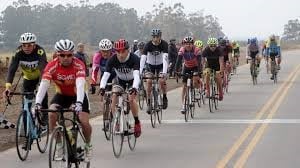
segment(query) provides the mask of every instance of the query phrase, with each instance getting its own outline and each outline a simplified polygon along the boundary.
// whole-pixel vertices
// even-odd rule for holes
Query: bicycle
[[[162,107],[163,99],[162,94],[160,90],[159,83],[159,79],[163,78],[159,76],[159,73],[155,73],[152,77],[143,77],[143,79],[148,79],[152,80],[152,87],[151,91],[152,93],[150,97],[150,106],[151,110],[150,114],[151,122],[152,127],[155,128],[156,126],[156,118],[159,124],[161,124],[162,120]]]
[[[193,85],[193,78],[194,76],[198,76],[198,73],[196,72],[191,71],[190,73],[182,74],[185,75],[187,78],[187,83],[185,96],[184,101],[184,106],[185,114],[184,112],[185,117],[185,121],[188,122],[189,118],[189,115],[193,120],[195,113],[195,102],[197,102],[199,107],[199,104],[201,104],[201,95],[202,95],[199,90],[199,92],[200,98],[198,99],[195,98],[196,92],[196,91]]]
[[[29,151],[31,150],[31,146],[34,140],[36,140],[38,149],[40,153],[45,153],[45,152],[47,148],[49,136],[48,123],[44,126],[41,125],[42,120],[40,115],[36,114],[37,113],[32,113],[31,108],[33,102],[34,92],[13,92],[9,94],[12,95],[19,95],[23,96],[22,110],[18,118],[16,132],[16,145],[18,156],[20,160],[24,161],[27,159]]]
[[[84,149],[83,145],[87,142],[86,141],[83,135],[78,116],[74,110],[70,109],[65,109],[61,107],[58,107],[57,110],[47,109],[42,109],[38,110],[41,112],[54,113],[58,113],[58,119],[57,124],[52,133],[49,149],[49,168],[56,167],[62,167],[71,168],[73,164],[77,168],[82,167],[86,168],[90,168],[90,161],[85,161]],[[65,118],[63,114],[67,112],[72,112],[73,114],[72,119]],[[69,130],[66,125],[65,121],[70,121],[72,126]],[[62,149],[62,153],[58,150],[58,149]],[[59,166],[55,165],[58,164]]]
[[[226,71],[228,70],[224,70],[223,79],[222,88],[223,86],[223,92],[226,93],[224,92],[228,93],[229,83],[229,78],[230,74]],[[228,64],[227,62],[226,65]]]
[[[257,67],[256,58],[252,58],[251,61],[250,71],[253,84],[254,85],[258,84],[257,83],[257,78],[258,74],[257,70],[258,72]]]
[[[233,74],[237,74],[238,60],[237,62],[238,56],[237,52],[236,54],[233,55],[233,64],[232,71],[233,69]]]
[[[218,102],[218,94],[216,90],[217,90],[216,77],[216,72],[215,70],[211,70],[210,79],[210,87],[211,93],[210,91],[211,95],[207,98],[209,98],[209,108],[211,113],[213,113],[213,109],[217,110]]]
[[[129,97],[128,84],[127,85],[125,89],[125,90],[120,86],[119,85],[115,85],[113,90],[113,94],[116,94],[118,98],[118,104],[116,104],[116,111],[114,115],[113,113],[112,132],[112,144],[114,156],[117,158],[119,158],[122,152],[124,139],[124,136],[127,136],[128,140],[128,144],[131,151],[135,150],[136,142],[136,138],[134,134],[134,122],[133,118],[130,114],[130,107],[128,97]]]
[[[276,62],[276,58],[274,57],[270,57],[271,59],[271,73],[273,77],[274,84],[276,84],[278,79],[277,80],[278,76],[277,78],[278,71],[278,68]]]

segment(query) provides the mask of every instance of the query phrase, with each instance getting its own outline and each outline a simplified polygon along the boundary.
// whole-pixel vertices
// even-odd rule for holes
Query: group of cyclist
[[[46,52],[40,45],[36,44],[36,36],[32,33],[25,33],[21,35],[19,42],[21,44],[17,49],[16,53],[13,57],[9,68],[4,95],[9,98],[14,77],[19,65],[22,69],[23,80],[23,92],[33,92],[40,81],[33,109],[37,112],[41,109],[48,109],[47,91],[50,86],[51,81],[55,84],[56,92],[50,103],[49,109],[55,110],[59,107],[68,108],[71,106],[78,115],[86,142],[85,150],[87,158],[90,159],[92,150],[91,139],[92,128],[89,122],[90,105],[86,87],[88,83],[86,78],[89,74],[86,61],[86,57],[82,51],[83,44],[78,44],[79,51],[75,53],[75,45],[73,41],[67,39],[63,39],[56,42],[54,47],[55,49],[54,59],[47,63]],[[147,42],[139,42],[135,40],[132,49],[126,39],[120,39],[114,42],[109,39],[102,39],[99,43],[99,50],[93,55],[90,88],[91,93],[95,95],[98,85],[100,95],[103,96],[107,90],[113,90],[113,93],[122,90],[128,89],[129,93],[129,105],[135,120],[134,131],[134,135],[138,138],[141,134],[141,123],[139,117],[139,111],[136,98],[143,76],[151,77],[155,75],[160,75],[159,83],[163,96],[162,109],[168,109],[167,86],[168,71],[170,67],[168,55],[170,51],[168,43],[162,39],[162,31],[154,28],[151,32],[152,39]],[[234,41],[231,44],[227,38],[208,38],[206,48],[201,40],[196,40],[191,36],[187,36],[181,41],[181,46],[178,50],[178,56],[174,57],[172,63],[176,74],[192,74],[197,97],[201,91],[205,91],[206,98],[210,96],[210,73],[215,72],[218,91],[218,100],[223,101],[222,77],[225,73],[230,74],[232,67],[232,60],[235,59],[238,64],[240,53],[239,44]],[[264,49],[264,54],[270,56],[271,60],[274,56],[280,56],[280,47],[276,49],[273,48],[273,35]],[[151,110],[150,103],[152,80],[147,79],[146,83],[147,107],[146,111],[149,115]],[[249,45],[247,46],[248,56],[256,58],[260,50],[251,45],[258,42],[251,38]],[[56,125],[57,117],[56,113],[49,113],[49,130],[52,131]],[[184,100],[187,81],[187,77],[183,75],[182,104],[181,112],[185,114],[184,104]],[[117,94],[112,94],[112,104],[117,103]],[[110,107],[113,115],[116,110],[114,104]],[[44,115],[43,121],[47,122],[48,115]],[[111,88],[108,83],[115,83]],[[100,70],[100,79],[97,78]],[[171,39],[173,43],[175,44],[175,39]],[[277,63],[280,64],[280,58]]]

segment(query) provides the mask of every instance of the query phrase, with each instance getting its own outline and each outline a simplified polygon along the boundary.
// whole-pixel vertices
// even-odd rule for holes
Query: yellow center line
[[[230,160],[235,154],[240,147],[248,137],[254,129],[256,125],[257,124],[249,124],[249,125],[238,139],[233,145],[225,156],[217,163],[216,168],[224,168]],[[279,95],[280,94],[281,94],[283,89],[289,82],[297,71],[300,66],[299,64],[289,75],[287,79],[274,93],[271,97],[267,102],[260,110],[256,115],[255,119],[258,120],[262,118],[263,116],[274,103],[274,101],[276,101]]]
[[[245,150],[237,161],[234,167],[235,168],[243,168],[248,158],[253,151],[255,147],[261,138],[265,131],[269,123],[266,123],[262,124],[249,144]],[[285,98],[287,96],[288,92],[292,86],[298,75],[300,71],[299,66],[297,70],[297,71],[280,96],[277,101],[271,109],[270,113],[268,114],[267,119],[272,119],[275,114],[280,106],[282,102]]]

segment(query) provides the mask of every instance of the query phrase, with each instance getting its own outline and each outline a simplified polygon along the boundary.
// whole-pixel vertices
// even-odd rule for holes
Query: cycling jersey
[[[102,74],[103,73],[104,73],[106,69],[106,64],[108,59],[104,58],[103,57],[101,53],[102,52],[96,52],[93,57],[92,74],[92,82],[90,83],[95,84],[96,84],[98,75],[99,68]],[[111,54],[114,55],[113,51]]]
[[[240,54],[240,48],[239,44],[235,44],[237,45],[233,45],[232,48],[233,55],[235,56]]]
[[[47,63],[46,53],[44,49],[38,45],[36,45],[36,47],[31,54],[25,54],[23,50],[22,50],[20,45],[18,48],[16,54],[12,58],[12,60],[8,70],[8,75],[6,81],[6,82],[11,84],[15,75],[15,73],[20,65],[23,74],[23,78],[29,80],[35,80],[40,78],[42,70],[43,70]]]
[[[85,78],[86,77],[85,72],[85,68],[84,63],[77,58],[74,57],[71,65],[67,67],[62,66],[59,62],[58,58],[54,59],[53,61],[49,62],[44,71],[44,73],[42,79],[48,80],[50,81],[54,81],[56,88],[56,92],[62,95],[69,96],[76,96],[76,79],[81,77]]]
[[[163,64],[163,73],[167,73],[168,63],[168,44],[166,41],[162,40],[161,39],[161,43],[158,45],[157,46],[152,43],[152,41],[150,41],[146,44],[144,48],[143,55],[141,56],[140,67],[140,71],[141,73],[144,67],[145,63],[145,62],[150,65],[159,65]]]
[[[202,54],[202,57],[205,58],[206,58],[207,62],[207,67],[205,68],[215,69],[213,70],[219,71],[220,69],[220,65],[219,58],[223,56],[222,53],[221,49],[219,46],[213,51],[208,47],[205,48]]]
[[[233,52],[232,51],[232,47],[229,45],[225,45],[227,46],[220,46],[222,53],[223,58],[224,56],[224,62],[230,61],[229,60],[229,53]]]
[[[266,48],[266,52],[268,56],[281,56],[281,49],[278,43],[279,42],[274,41],[273,43],[273,41],[269,41],[267,44]]]
[[[181,47],[178,53],[178,55],[176,65],[176,70],[178,69],[182,62],[182,58],[184,61],[184,66],[188,68],[198,67],[201,56],[200,53],[201,55],[199,48],[197,48],[193,47],[191,51],[186,51],[184,47]]]
[[[133,82],[133,86],[131,87],[138,89],[139,85],[139,75],[140,63],[140,59],[135,54],[131,53],[129,53],[129,54],[126,61],[122,62],[119,61],[116,54],[109,59],[106,66],[106,71],[105,71],[100,83],[100,88],[105,88],[107,81],[113,71],[115,71],[118,78],[124,81],[127,81],[134,80]]]

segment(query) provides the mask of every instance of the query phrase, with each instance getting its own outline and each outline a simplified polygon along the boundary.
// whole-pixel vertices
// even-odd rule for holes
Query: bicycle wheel
[[[211,77],[210,84],[211,93],[210,91],[211,95],[209,97],[209,108],[211,113],[213,113],[214,103],[215,93],[213,87],[214,89],[214,81]]]
[[[42,126],[40,122],[36,122],[37,124],[37,140],[36,138],[38,150],[42,153],[45,153],[46,149],[47,151],[49,136],[49,132],[48,121],[47,124],[44,126]],[[37,115],[37,117],[42,117],[38,115]]]
[[[113,119],[112,128],[112,144],[114,156],[117,158],[119,158],[121,154],[123,145],[124,137],[124,133],[122,127],[123,129],[123,119],[121,115],[121,109],[118,109],[115,113],[115,115]]]
[[[195,89],[190,88],[189,95],[191,97],[189,102],[191,103],[189,104],[190,110],[190,115],[193,120],[195,113],[195,102],[194,104],[195,94],[194,96],[195,92]]]
[[[49,168],[54,168],[59,167],[70,168],[72,163],[69,160],[69,155],[66,137],[63,128],[59,127],[58,127],[54,129],[54,130],[51,137],[49,149]]]
[[[141,89],[138,94],[138,96],[139,94],[138,99],[140,110],[143,110],[144,105],[145,101],[145,94],[146,94],[144,89]]]
[[[103,122],[103,129],[105,136],[106,140],[108,140],[108,142],[111,138],[111,129],[112,115],[110,111],[110,101],[106,101],[104,107]]]
[[[133,151],[135,149],[136,143],[136,138],[134,134],[134,122],[133,117],[131,113],[128,113],[126,117],[127,118],[126,125],[127,123],[128,134],[127,139],[128,137],[128,144],[131,151]]]
[[[194,100],[196,101],[194,102],[197,102],[198,107],[200,108],[201,106],[202,99],[202,95],[200,94],[202,94],[199,90],[199,98]],[[196,92],[195,88],[193,92],[194,98],[196,94]]]
[[[157,117],[158,123],[161,124],[162,122],[162,114],[163,100],[162,93],[160,92],[158,92],[158,104]]]
[[[21,159],[19,160],[25,161],[27,158],[29,152],[30,146],[31,145],[30,142],[31,140],[30,131],[28,128],[29,132],[28,133],[26,129],[27,127],[27,123],[25,117],[24,119],[24,114],[26,114],[26,112],[25,111],[21,111],[21,112],[18,119],[17,123],[16,136],[16,145],[18,156]]]
[[[213,91],[212,92],[214,96],[213,97],[213,103],[215,110],[217,110],[218,102],[218,95],[216,89],[217,91],[216,83],[214,83]]]
[[[151,124],[154,129],[156,126],[156,117],[157,113],[156,111],[158,107],[157,104],[157,92],[153,89],[151,98],[150,100],[151,112],[150,116],[151,120]]]
[[[190,107],[189,104],[190,106],[189,97],[189,87],[187,87],[185,97],[185,121],[188,122],[190,113]]]

